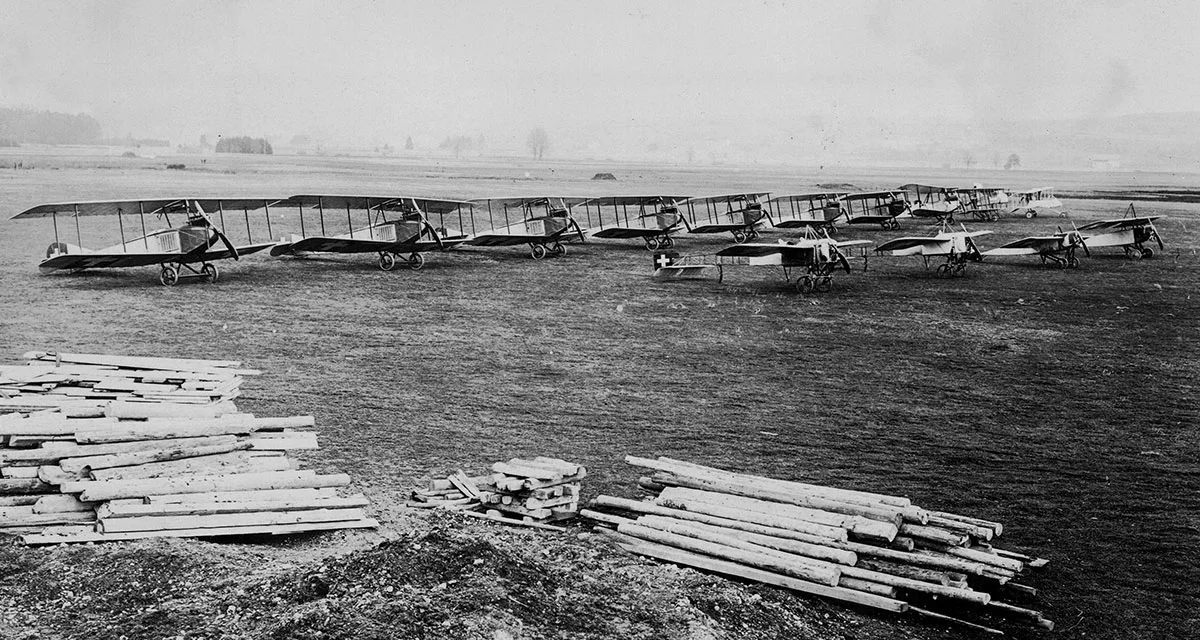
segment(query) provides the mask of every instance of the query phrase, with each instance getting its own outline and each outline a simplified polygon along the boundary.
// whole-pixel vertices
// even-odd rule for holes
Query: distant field
[[[535,263],[524,249],[473,249],[430,255],[424,271],[380,272],[372,256],[280,260],[259,255],[222,265],[222,282],[161,287],[152,268],[42,278],[34,267],[53,237],[48,221],[10,222],[7,217],[40,202],[170,195],[282,196],[294,193],[400,193],[452,197],[677,192],[706,194],[745,190],[797,193],[843,182],[865,190],[911,182],[1055,187],[1074,192],[1177,189],[1195,186],[1195,175],[1002,172],[802,171],[772,167],[658,167],[605,163],[461,162],[303,157],[129,159],[4,153],[0,163],[0,361],[36,349],[235,359],[265,370],[239,406],[266,415],[312,413],[323,431],[312,466],[349,472],[386,519],[418,478],[514,456],[551,455],[577,460],[593,471],[584,492],[631,495],[638,473],[620,460],[625,454],[664,455],[769,475],[909,496],[918,504],[1005,522],[1004,545],[1052,559],[1033,580],[1061,638],[1188,638],[1200,617],[1200,434],[1196,431],[1200,343],[1200,204],[1137,202],[1139,214],[1159,214],[1168,251],[1151,261],[1129,262],[1115,249],[1097,250],[1076,272],[1042,268],[1030,257],[972,264],[965,279],[937,280],[912,258],[872,259],[870,271],[839,275],[834,293],[802,298],[770,269],[727,270],[725,282],[653,280],[650,254],[634,242],[606,241],[571,247],[568,256]],[[1121,216],[1127,201],[1068,199],[1071,219],[1001,219],[983,247],[1083,220]],[[882,240],[922,229],[909,220],[900,232],[846,229],[842,237]],[[683,253],[713,251],[728,239],[682,238]],[[592,182],[598,170],[616,174],[617,182]]]

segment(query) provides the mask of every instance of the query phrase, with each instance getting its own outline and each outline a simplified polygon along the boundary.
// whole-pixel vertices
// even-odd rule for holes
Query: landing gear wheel
[[[531,256],[536,260],[540,260],[546,257],[547,253],[547,249],[545,245],[541,244],[531,244]]]
[[[1136,261],[1143,259],[1143,250],[1139,248],[1135,247],[1127,247],[1125,250],[1125,254],[1128,259]]]
[[[555,242],[551,245],[550,245],[548,250],[550,255],[560,257],[566,255],[567,249],[565,245],[560,242]]]
[[[387,252],[380,252],[379,257],[379,267],[385,271],[390,271],[395,267],[396,261],[395,255]]]
[[[213,264],[209,263],[205,263],[202,267],[201,271],[202,275],[206,278],[209,283],[217,283],[219,276],[219,269]]]
[[[1065,266],[1068,268],[1074,269],[1079,267],[1079,261],[1076,257],[1072,256],[1066,260]]]
[[[1027,210],[1024,215],[1026,219],[1030,219],[1034,217],[1035,217],[1036,213],[1035,211],[1031,210]]]
[[[936,269],[936,276],[939,278],[945,278],[949,277],[950,266],[947,264],[940,264]]]
[[[422,253],[412,253],[408,260],[408,267],[413,271],[420,270],[424,266],[425,260]]]
[[[748,239],[745,233],[739,230],[733,230],[732,233],[735,243],[743,243]]]
[[[960,263],[953,266],[953,275],[959,277],[965,277],[965,270],[966,266],[964,263]]]
[[[1155,252],[1152,248],[1146,247],[1141,249],[1140,257],[1144,259],[1149,259],[1153,257]]]
[[[797,279],[795,286],[798,292],[802,294],[811,294],[815,288],[815,282],[813,277],[808,274]]]
[[[163,286],[173,286],[179,282],[179,271],[177,268],[170,265],[164,265],[160,273],[160,281]]]
[[[643,239],[647,250],[652,251],[659,249],[662,246],[658,238],[653,236],[647,236]]]
[[[824,276],[816,278],[815,289],[818,292],[825,293],[831,291],[833,287],[833,278],[830,276]]]
[[[664,236],[659,239],[659,248],[670,248],[674,246],[674,242],[672,237],[668,236]]]

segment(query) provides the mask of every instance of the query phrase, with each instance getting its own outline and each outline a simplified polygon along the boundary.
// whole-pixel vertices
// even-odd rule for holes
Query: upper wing
[[[584,203],[589,206],[632,206],[669,205],[687,200],[690,196],[676,195],[654,195],[650,196],[608,196],[589,199]]]
[[[1025,238],[1011,242],[982,253],[986,255],[1027,255],[1053,252],[1062,248],[1062,238],[1058,236],[1036,236]]]
[[[526,206],[538,206],[548,203],[553,206],[560,205],[570,208],[586,202],[589,198],[575,197],[543,197],[508,197],[471,199],[468,203],[476,206],[498,208],[522,208]]]
[[[774,255],[796,255],[810,253],[814,248],[812,244],[802,244],[792,245],[781,243],[749,243],[745,244],[737,244],[726,247],[718,251],[717,256],[760,257]]]
[[[370,209],[391,209],[406,205],[414,205],[424,213],[450,213],[462,207],[469,207],[473,204],[467,201],[409,196],[323,195],[313,195],[303,194],[292,196],[275,204],[274,206],[303,206],[339,209],[365,210]]]
[[[689,198],[686,202],[691,205],[702,205],[712,203],[747,202],[761,200],[767,196],[769,196],[769,192],[747,192],[749,193],[730,194]]]
[[[1112,230],[1146,226],[1163,216],[1145,216],[1147,217],[1128,218],[1104,220],[1086,224],[1077,228],[1078,231],[1095,231]]]
[[[826,192],[824,193],[790,194],[771,197],[767,202],[807,202],[829,200],[835,200],[848,194],[844,192]]]
[[[236,198],[226,199],[204,198],[166,198],[157,199],[94,201],[51,203],[38,205],[14,215],[11,219],[24,219],[48,217],[55,215],[101,216],[108,215],[154,214],[177,207],[185,206],[189,203],[196,202],[208,213],[223,210],[237,211],[259,209],[280,202],[279,198]]]

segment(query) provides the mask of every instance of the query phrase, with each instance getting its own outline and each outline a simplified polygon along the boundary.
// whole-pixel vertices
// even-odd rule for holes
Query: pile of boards
[[[0,368],[0,533],[21,534],[25,544],[122,540],[151,537],[209,537],[377,527],[378,523],[365,515],[366,498],[360,494],[344,496],[338,490],[350,484],[349,476],[302,470],[292,451],[318,449],[312,416],[261,417],[239,412],[233,401],[245,376],[259,373],[228,361],[30,352],[25,365]]]
[[[656,496],[646,501],[600,495],[581,514],[616,530],[610,534],[621,547],[636,554],[898,613],[908,611],[945,619],[997,634],[1001,631],[960,617],[978,614],[985,622],[995,616],[1013,617],[1048,630],[1054,625],[1038,611],[999,601],[998,597],[1032,598],[1037,590],[1016,581],[1030,569],[1042,567],[1048,561],[991,546],[1004,529],[1000,523],[919,508],[906,498],[781,480],[718,469],[663,457],[651,459],[626,456],[627,463],[655,471],[638,484]],[[953,609],[954,617],[922,607],[939,608],[940,602]]]
[[[501,522],[554,530],[564,530],[547,523],[573,518],[577,513],[581,481],[587,474],[586,468],[577,464],[554,458],[539,456],[530,459],[513,458],[506,462],[497,462],[492,465],[492,473],[472,477],[459,470],[446,478],[431,481],[428,487],[414,490],[409,505],[414,507],[459,510],[468,515],[485,518]]]

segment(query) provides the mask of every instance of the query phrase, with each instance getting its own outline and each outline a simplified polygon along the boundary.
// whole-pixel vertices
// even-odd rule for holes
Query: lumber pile
[[[437,508],[462,511],[466,515],[512,524],[562,531],[549,523],[573,518],[577,514],[581,481],[586,475],[586,468],[577,464],[553,458],[538,456],[531,459],[511,459],[506,462],[496,462],[491,466],[492,473],[472,477],[460,470],[445,478],[432,481],[427,488],[413,490],[410,506],[420,508]]]
[[[897,613],[914,612],[995,633],[1000,631],[962,618],[963,613],[978,614],[985,621],[995,616],[1013,617],[1050,630],[1054,625],[1038,611],[1000,601],[1000,597],[1029,597],[1037,591],[1017,581],[1031,569],[1043,567],[1048,561],[992,546],[1003,530],[1002,524],[973,517],[922,509],[906,498],[788,481],[718,469],[663,457],[652,459],[626,456],[627,463],[654,471],[638,484],[655,496],[646,501],[600,495],[580,514],[616,531],[608,532],[621,548],[636,554]],[[932,611],[941,603],[957,616]]]
[[[0,367],[0,516],[0,533],[22,534],[25,544],[92,542],[166,536],[191,537],[266,534],[378,526],[363,510],[368,501],[361,494],[341,496],[338,489],[351,484],[349,476],[302,470],[292,452],[319,448],[312,416],[262,417],[239,412],[233,402],[244,376],[257,373],[234,362],[31,352],[28,365]]]

